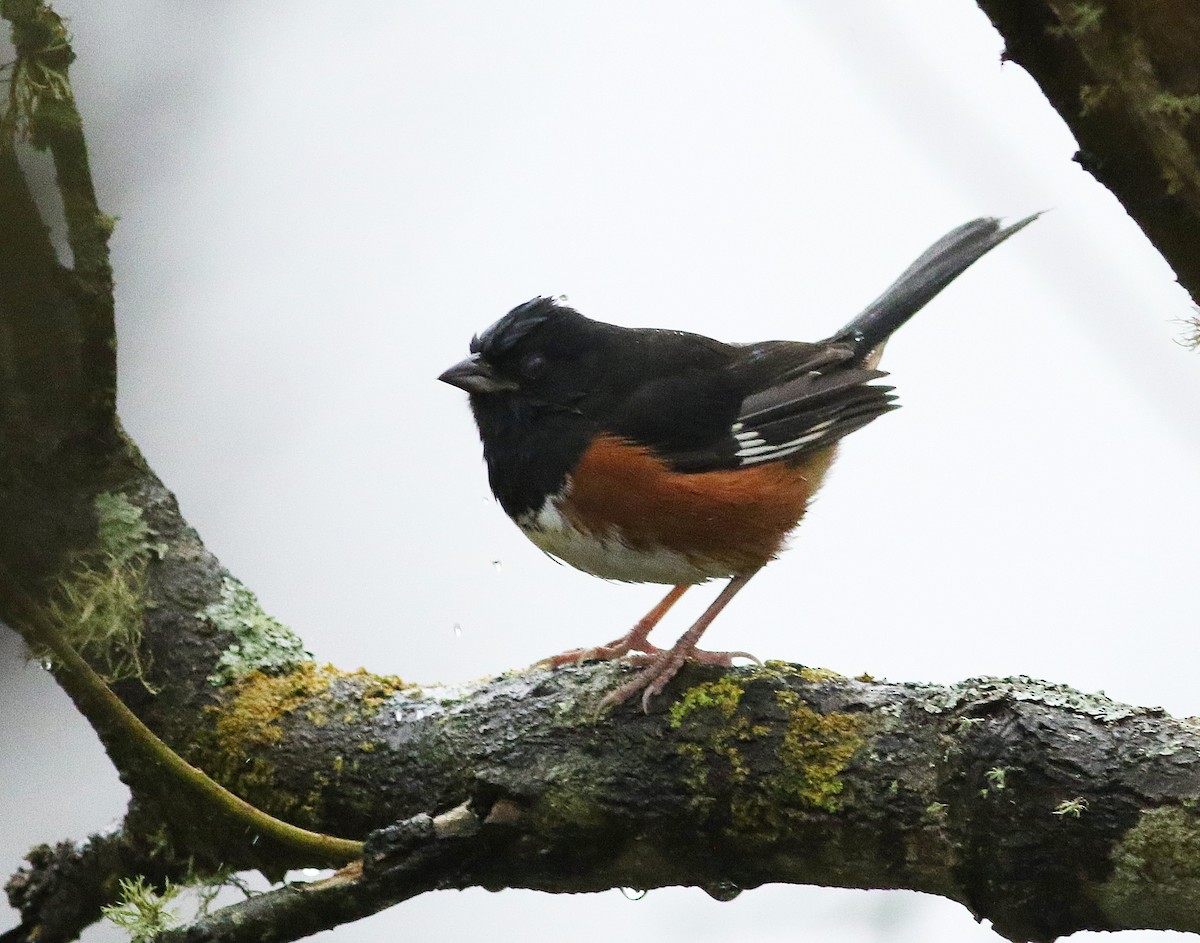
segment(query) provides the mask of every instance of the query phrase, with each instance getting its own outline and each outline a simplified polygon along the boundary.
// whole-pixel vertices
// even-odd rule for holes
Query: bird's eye
[[[537,379],[544,371],[547,364],[546,358],[543,354],[535,352],[527,355],[520,361],[520,371],[523,377],[527,379]]]

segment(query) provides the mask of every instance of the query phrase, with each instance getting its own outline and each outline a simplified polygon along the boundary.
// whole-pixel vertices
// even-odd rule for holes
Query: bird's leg
[[[690,587],[690,583],[676,586],[625,635],[607,644],[590,648],[573,649],[543,660],[539,664],[557,667],[567,664],[577,664],[587,660],[604,660],[616,658],[634,651],[656,656],[664,651],[650,644],[647,640],[650,633],[666,614]]]
[[[600,703],[599,710],[620,704],[638,692],[642,692],[642,709],[647,712],[650,698],[661,692],[688,659],[692,659],[706,663],[728,665],[734,656],[754,657],[743,653],[721,653],[699,652],[695,648],[701,636],[715,618],[754,575],[755,571],[733,577],[716,599],[675,644],[671,649],[658,651],[634,678],[606,696]]]

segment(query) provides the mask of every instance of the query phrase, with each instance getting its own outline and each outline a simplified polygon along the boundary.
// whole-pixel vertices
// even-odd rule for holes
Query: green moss
[[[815,668],[804,666],[799,669],[799,676],[806,681],[813,683],[822,683],[830,681],[840,681],[845,680],[845,676],[831,669]]]
[[[716,681],[701,683],[687,690],[672,707],[669,715],[671,728],[685,731],[687,738],[678,744],[677,751],[689,764],[691,772],[685,780],[695,794],[697,811],[710,812],[713,807],[710,785],[712,776],[737,786],[746,782],[751,769],[743,751],[750,741],[767,733],[770,728],[760,725],[751,725],[747,717],[735,717],[743,695],[743,688],[728,675]]]
[[[1112,876],[1096,890],[1095,899],[1117,926],[1196,930],[1195,902],[1200,896],[1200,823],[1192,812],[1179,807],[1163,807],[1144,811],[1136,824],[1128,830],[1110,856],[1113,867]],[[1174,915],[1192,915],[1192,920],[1183,926]]]
[[[7,108],[0,116],[0,147],[10,147],[15,139],[28,140],[41,149],[62,126],[77,131],[79,122],[68,77],[68,68],[74,57],[66,27],[62,19],[49,8],[34,9],[29,5],[6,0],[0,12],[12,22],[12,40],[18,55],[10,68]]]
[[[1093,3],[1072,3],[1060,15],[1060,25],[1047,28],[1047,32],[1052,36],[1079,39],[1087,34],[1098,30],[1104,13],[1103,8]]]
[[[101,493],[94,499],[94,506],[97,516],[97,544],[99,550],[113,560],[123,563],[136,559],[146,559],[152,553],[161,559],[165,555],[167,548],[166,544],[150,542],[155,532],[144,519],[142,509],[131,503],[126,495],[119,493]]]
[[[256,672],[239,679],[235,686],[234,696],[219,708],[214,708],[216,719],[215,728],[221,745],[231,751],[242,751],[279,742],[284,734],[279,721],[326,694],[338,673],[330,666],[319,666],[307,661],[288,674],[278,675]]]
[[[181,888],[166,881],[160,893],[140,875],[134,879],[120,879],[120,897],[116,904],[103,907],[102,912],[105,918],[130,933],[131,943],[151,943],[158,935],[177,923],[177,917],[167,908],[178,896]]]
[[[679,729],[687,718],[699,710],[715,709],[726,719],[731,718],[736,711],[743,694],[742,688],[728,676],[715,681],[698,684],[688,689],[671,707],[669,714],[670,724],[673,729]]]
[[[734,805],[734,824],[745,831],[777,831],[788,828],[797,818],[813,811],[836,812],[839,808],[843,784],[841,775],[852,758],[864,744],[870,719],[866,715],[837,712],[821,714],[813,710],[795,691],[778,691],[776,701],[788,714],[789,720],[778,754],[781,770],[778,774],[763,778],[748,795]]]
[[[274,673],[291,672],[303,663],[311,661],[313,655],[304,649],[302,640],[284,625],[265,613],[253,592],[231,576],[223,580],[221,599],[196,614],[234,637],[222,654],[209,681],[214,685],[227,684],[253,672]]]
[[[98,231],[107,237],[112,235],[115,230],[119,217],[97,212],[94,218],[94,224]]]
[[[1110,86],[1106,84],[1095,85],[1085,84],[1080,87],[1079,95],[1080,101],[1080,117],[1086,117],[1095,113],[1100,109],[1111,90]]]
[[[326,772],[316,772],[302,794],[287,794],[278,786],[275,766],[270,762],[271,748],[284,741],[287,719],[297,715],[318,726],[336,723],[351,726],[375,714],[388,696],[406,687],[399,679],[371,675],[365,671],[345,672],[334,667],[306,661],[284,675],[254,671],[230,683],[222,703],[209,709],[214,720],[209,736],[201,737],[191,752],[191,759],[221,783],[260,808],[292,821],[312,824],[320,821],[324,795],[346,769],[345,757],[338,755]],[[359,748],[368,753],[378,749],[380,742],[365,741]]]
[[[586,791],[574,785],[564,783],[553,785],[542,794],[532,812],[532,820],[535,824],[535,830],[556,840],[560,840],[563,834],[576,830],[589,835],[596,835],[608,821],[604,811]]]
[[[299,824],[314,824],[318,819],[304,813],[319,803],[312,793],[320,790],[320,784],[312,783],[303,795],[289,794],[279,787],[275,765],[268,760],[270,748],[281,742],[285,732],[282,722],[302,708],[327,694],[333,681],[338,675],[335,669],[305,663],[291,673],[282,675],[254,672],[234,682],[232,695],[221,705],[210,708],[215,721],[209,736],[200,738],[192,752],[192,759],[222,784],[261,809]]]
[[[785,682],[797,679],[812,684],[822,684],[832,682],[843,682],[847,680],[845,676],[831,669],[807,666],[780,660],[768,660],[761,665],[747,669],[751,674],[745,680],[766,680],[776,682]],[[867,680],[874,680],[870,675],[864,675]]]
[[[298,810],[293,815],[299,820],[315,825],[324,819],[324,799],[329,788],[335,781],[337,777],[323,773],[315,773],[312,779],[310,787],[301,800]]]
[[[1078,818],[1087,810],[1089,805],[1088,800],[1084,797],[1076,797],[1072,799],[1064,800],[1057,805],[1052,814],[1062,816],[1067,816]]]
[[[671,708],[670,725],[682,735],[675,749],[691,770],[685,780],[692,792],[694,811],[707,818],[727,802],[732,826],[748,834],[775,833],[788,828],[814,811],[837,812],[843,787],[841,775],[855,753],[864,745],[869,719],[866,715],[834,712],[818,714],[794,691],[776,691],[777,704],[787,715],[783,734],[774,744],[767,742],[773,728],[753,722],[740,711],[744,692],[743,684],[762,675],[759,670],[740,683],[730,676],[691,687]],[[774,775],[755,777],[751,749],[775,750]],[[821,672],[807,678],[810,683],[837,677]],[[793,676],[803,672],[788,667]]]
[[[1184,123],[1200,112],[1200,94],[1181,96],[1165,92],[1160,92],[1150,101],[1148,108],[1151,113],[1161,115]]]
[[[143,512],[123,494],[101,493],[93,501],[98,524],[96,540],[90,547],[72,556],[59,575],[47,612],[65,638],[95,669],[108,684],[135,677],[144,684],[147,664],[141,650],[145,605],[146,569],[151,559],[165,555],[166,545],[152,542],[155,533],[143,519]]]

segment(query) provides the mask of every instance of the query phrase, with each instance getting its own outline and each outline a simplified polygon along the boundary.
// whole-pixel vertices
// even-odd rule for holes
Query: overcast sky
[[[1187,715],[1200,713],[1191,657],[1195,634],[1194,552],[1200,509],[1200,363],[1175,342],[1192,308],[1163,262],[1112,197],[1071,161],[1075,143],[1022,69],[1000,63],[1001,39],[969,0],[802,2],[358,3],[351,16],[320,2],[62,2],[80,58],[73,72],[104,210],[121,217],[114,238],[123,421],[210,547],[321,659],[433,683],[478,679],[623,632],[662,594],[658,587],[609,584],[552,563],[523,538],[491,499],[464,394],[434,381],[477,331],[529,296],[560,293],[587,315],[625,325],[681,328],[731,340],[818,339],[840,326],[943,232],[972,217],[1052,211],[970,270],[895,338],[884,361],[905,407],[851,437],[789,553],[758,576],[705,637],[707,645],[888,679],[951,682],[978,675],[1028,674]],[[720,905],[694,889],[559,898],[525,892],[433,894],[336,933],[346,943],[399,933],[431,943],[484,932],[493,943],[613,939],[756,940],[965,941],[998,939],[955,904],[911,894],[772,887]],[[82,835],[121,814],[125,795],[85,726],[10,637],[0,638],[0,712],[22,720],[0,731],[0,778],[22,819],[0,827],[0,873],[10,874],[30,843]],[[668,644],[716,593],[697,589],[659,631]]]

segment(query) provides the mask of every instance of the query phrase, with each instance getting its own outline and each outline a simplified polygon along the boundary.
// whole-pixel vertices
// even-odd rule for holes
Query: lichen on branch
[[[95,544],[71,555],[56,581],[47,614],[71,646],[84,657],[108,684],[135,678],[152,691],[147,678],[147,655],[143,648],[143,621],[146,602],[146,568],[151,559],[166,554],[166,543],[152,541],[154,533],[144,519],[142,511],[123,494],[102,492],[93,500],[98,523]],[[40,658],[53,660],[50,651],[35,652]]]

